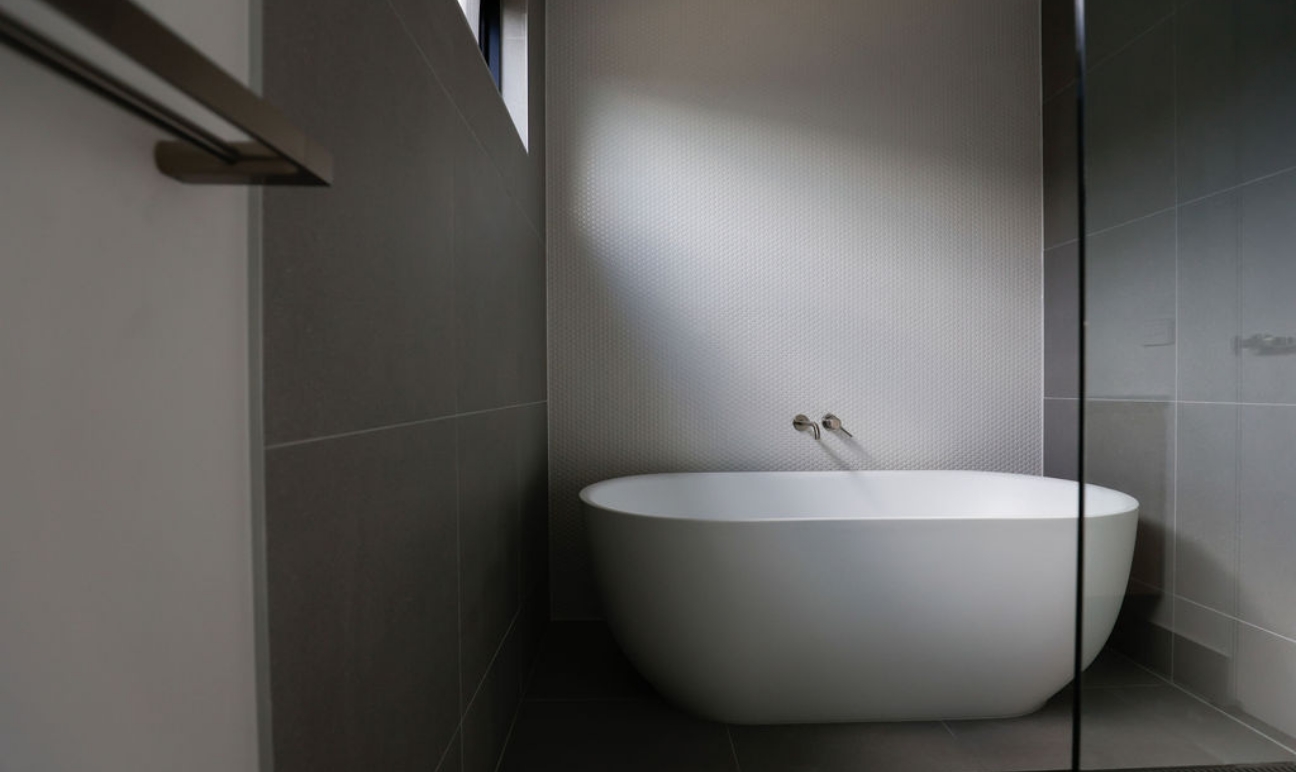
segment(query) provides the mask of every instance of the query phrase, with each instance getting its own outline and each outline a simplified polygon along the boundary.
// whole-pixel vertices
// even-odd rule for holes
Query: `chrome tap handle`
[[[820,432],[819,427],[816,423],[812,421],[804,414],[799,414],[793,418],[792,424],[796,430],[801,432],[810,431],[816,440],[820,439]]]
[[[841,419],[830,413],[824,416],[822,422],[824,428],[833,431],[839,432],[847,437],[853,437],[853,435],[843,427]]]

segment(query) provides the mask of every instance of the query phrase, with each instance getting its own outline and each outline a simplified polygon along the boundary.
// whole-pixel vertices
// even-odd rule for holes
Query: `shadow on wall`
[[[583,3],[561,0],[551,4],[548,209],[554,614],[560,619],[596,615],[577,493],[586,484],[621,475],[663,471],[802,470],[885,467],[1039,472],[1040,433],[1038,20],[1035,2],[951,5],[944,0],[820,0],[810,5],[741,0]],[[828,432],[819,443],[789,426],[798,412],[817,420],[829,412],[840,415],[857,440]]]

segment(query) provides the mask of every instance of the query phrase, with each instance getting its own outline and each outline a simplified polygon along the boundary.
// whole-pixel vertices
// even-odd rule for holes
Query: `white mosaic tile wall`
[[[851,468],[967,468],[1036,473],[1041,470],[1041,191],[1038,3],[1033,0],[811,0],[550,0],[548,30],[548,202],[553,612],[559,619],[597,616],[577,493],[590,482],[626,474],[688,470],[799,470]],[[797,412],[817,418],[830,411],[842,417],[856,440],[827,436],[819,443],[789,425]]]

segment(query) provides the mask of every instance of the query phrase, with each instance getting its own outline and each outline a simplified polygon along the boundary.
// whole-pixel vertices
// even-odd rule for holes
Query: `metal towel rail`
[[[161,141],[154,147],[155,164],[164,174],[186,183],[320,186],[332,183],[332,158],[330,153],[302,132],[273,107],[144,10],[129,0],[42,0],[51,7],[105,43],[252,138],[251,142],[225,140],[0,9],[0,41],[175,136],[179,141]]]

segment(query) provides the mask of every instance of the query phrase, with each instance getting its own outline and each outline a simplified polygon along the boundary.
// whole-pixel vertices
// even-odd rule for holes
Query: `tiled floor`
[[[552,623],[500,767],[503,772],[902,772],[1014,772],[1068,768],[1071,700],[1063,693],[1034,715],[1010,720],[832,725],[728,726],[696,719],[669,706],[627,663],[602,623]],[[1105,653],[1086,674],[1083,766],[1088,769],[1182,766],[1296,760],[1295,755],[1152,675],[1115,653]]]

